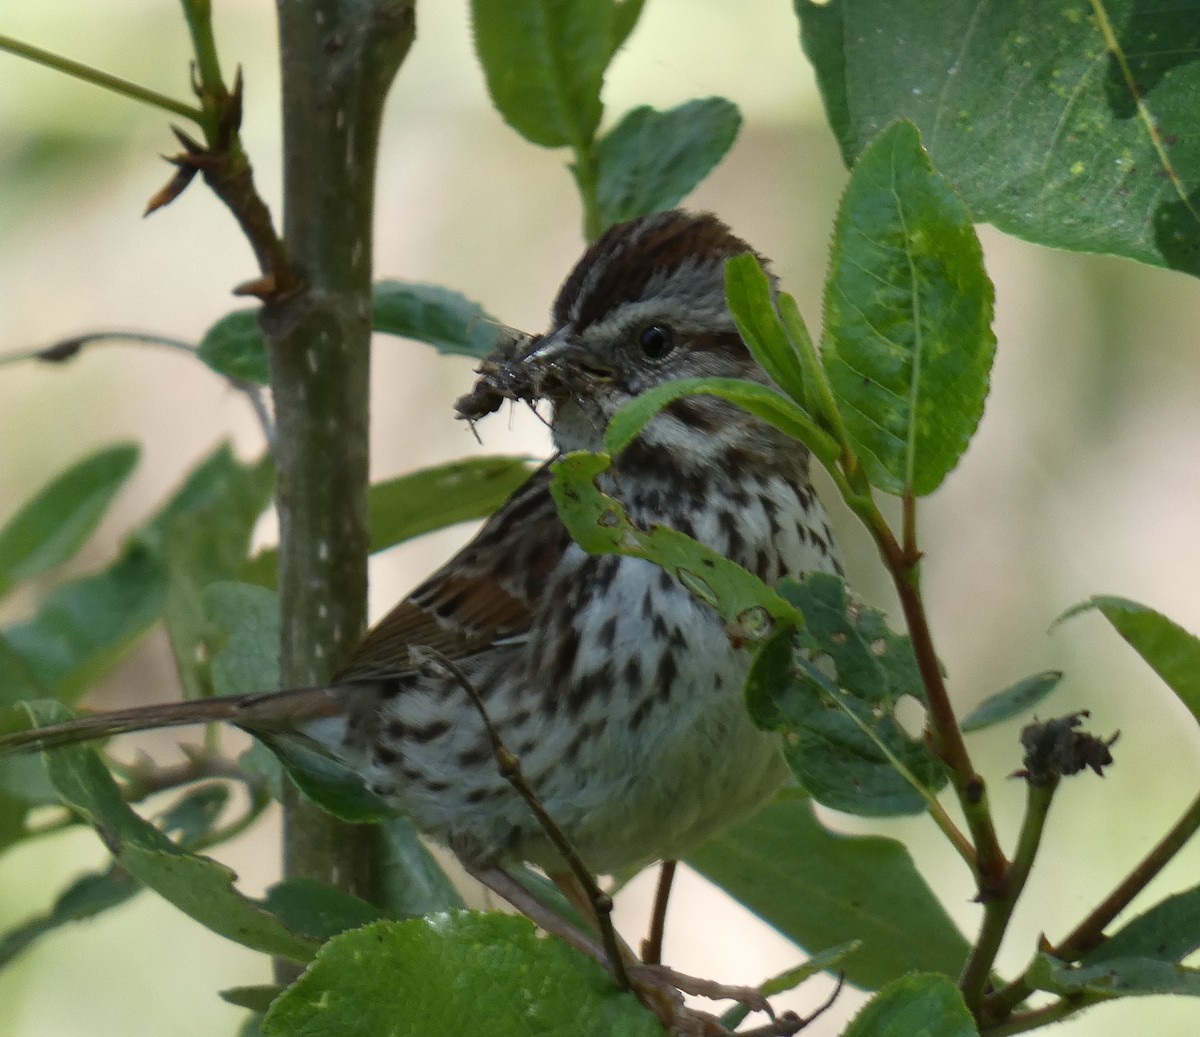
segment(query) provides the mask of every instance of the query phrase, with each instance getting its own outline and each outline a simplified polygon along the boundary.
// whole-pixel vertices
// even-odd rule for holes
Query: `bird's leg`
[[[661,965],[667,907],[676,869],[677,862],[673,860],[665,860],[660,865],[659,878],[654,899],[650,930],[641,947],[641,959],[647,965]]]

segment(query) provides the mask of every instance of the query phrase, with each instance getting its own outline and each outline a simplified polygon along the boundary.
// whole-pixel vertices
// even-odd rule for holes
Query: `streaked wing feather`
[[[543,466],[484,525],[474,539],[371,629],[336,680],[343,681],[395,676],[409,668],[409,649],[416,646],[431,648],[450,659],[459,660],[489,648],[498,641],[521,636],[528,629],[536,602],[534,598],[547,573],[556,565],[569,541],[549,495],[549,467]]]

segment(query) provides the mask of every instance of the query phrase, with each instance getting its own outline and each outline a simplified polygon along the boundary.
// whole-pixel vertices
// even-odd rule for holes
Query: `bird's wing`
[[[369,631],[347,664],[334,679],[338,682],[394,676],[411,668],[409,648],[427,647],[452,660],[465,658],[502,641],[522,637],[527,631],[550,572],[557,566],[571,540],[559,519],[549,491],[550,475],[548,465],[538,470],[488,521],[469,544],[401,602]]]

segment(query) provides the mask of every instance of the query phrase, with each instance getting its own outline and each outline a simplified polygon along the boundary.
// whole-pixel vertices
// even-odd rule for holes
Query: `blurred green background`
[[[1095,733],[1123,732],[1106,779],[1085,775],[1064,784],[1052,813],[1045,849],[1000,965],[1023,965],[1039,932],[1059,937],[1136,861],[1195,794],[1200,752],[1195,723],[1097,615],[1046,632],[1061,611],[1090,593],[1117,593],[1157,607],[1193,631],[1200,630],[1200,370],[1195,339],[1200,299],[1191,279],[1121,261],[1052,253],[982,229],[989,270],[997,285],[998,356],[985,421],[959,469],[921,511],[927,602],[952,691],[963,708],[1036,669],[1063,668],[1068,676],[1042,715],[1090,708]],[[164,115],[0,53],[0,354],[28,349],[92,329],[123,328],[193,339],[237,303],[229,289],[257,272],[233,221],[198,183],[168,209],[142,220],[143,204],[171,173],[157,155],[175,149]],[[458,288],[510,325],[539,331],[559,282],[581,251],[580,214],[564,158],[526,145],[492,112],[472,52],[465,0],[419,4],[418,39],[393,91],[383,132],[375,255],[376,273]],[[734,151],[687,204],[715,211],[769,257],[816,331],[827,240],[844,175],[803,55],[790,5],[778,0],[654,0],[607,80],[608,124],[636,103],[667,107],[694,97],[722,94],[740,105],[746,121]],[[143,464],[79,564],[96,565],[111,557],[120,539],[217,440],[230,437],[245,457],[262,446],[246,401],[186,356],[136,347],[101,346],[66,366],[0,368],[0,519],[63,466],[116,439],[141,441]],[[213,935],[147,894],[121,910],[48,938],[0,975],[0,1031],[25,1037],[234,1034],[243,1013],[219,1001],[215,990],[269,980],[268,962]],[[472,380],[470,365],[390,338],[376,349],[372,423],[377,478],[477,451],[545,454],[544,428],[528,414],[503,412],[480,426],[481,448],[450,408]],[[0,7],[0,31],[185,98],[189,49],[179,9],[165,0],[53,1]],[[686,972],[750,984],[795,962],[795,949],[691,875],[679,886],[668,928],[667,961]],[[242,64],[247,83],[244,134],[262,192],[279,216],[278,92],[272,3],[228,0],[215,6],[226,74]],[[15,850],[0,860],[0,929],[45,906],[70,875],[105,859],[99,840],[82,831]],[[925,821],[870,824],[834,817],[835,824],[901,836],[968,935],[978,923],[967,874]],[[1098,1037],[1136,1032],[1192,1037],[1200,1014],[1195,1001],[1150,999],[1100,1007],[1053,1032]],[[395,550],[372,562],[372,616],[376,616],[472,532],[462,527]],[[1009,846],[1022,807],[1016,722],[973,738]],[[104,683],[93,703],[154,701],[174,693],[168,649],[151,636]],[[268,824],[221,853],[255,894],[277,877],[276,830]],[[865,598],[890,610],[893,600],[865,537],[837,512],[852,584]],[[619,902],[619,921],[631,939],[642,931],[651,884],[644,876]],[[1200,848],[1192,845],[1155,885],[1160,895],[1196,882]],[[859,1003],[849,991],[813,1029],[834,1034]],[[790,1001],[803,1012],[827,994],[818,981]],[[174,735],[139,742],[170,758]]]

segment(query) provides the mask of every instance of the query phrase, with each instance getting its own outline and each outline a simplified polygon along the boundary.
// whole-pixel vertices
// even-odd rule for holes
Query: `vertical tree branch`
[[[413,0],[278,0],[283,100],[285,246],[301,287],[284,298],[269,298],[261,319],[268,346],[277,421],[278,501],[281,539],[279,584],[282,616],[281,668],[285,685],[300,686],[324,683],[355,647],[365,625],[367,530],[365,500],[368,475],[368,402],[372,226],[378,129],[388,88],[414,36]],[[284,874],[313,878],[370,899],[373,891],[373,832],[369,827],[345,825],[294,795],[285,803]]]

